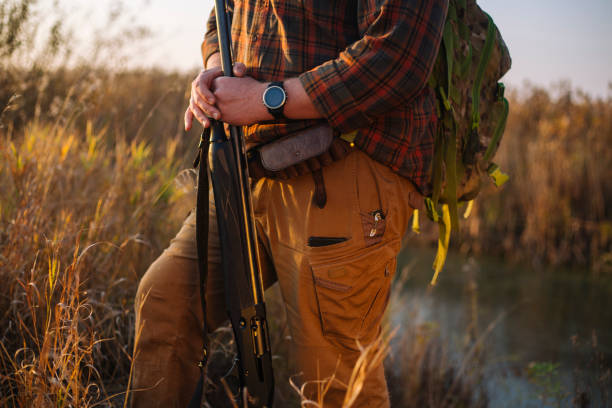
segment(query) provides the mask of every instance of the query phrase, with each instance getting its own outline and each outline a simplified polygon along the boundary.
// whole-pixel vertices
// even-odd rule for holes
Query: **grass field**
[[[153,70],[111,71],[98,66],[80,65],[69,69],[60,64],[51,69],[36,61],[26,69],[0,63],[0,313],[0,406],[41,407],[83,407],[121,405],[127,391],[134,337],[134,297],[139,278],[167,244],[193,204],[193,175],[189,170],[198,138],[197,129],[186,134],[182,129],[182,117],[188,96],[188,85],[193,74],[179,74]],[[512,178],[499,192],[489,186],[477,201],[473,215],[462,223],[462,239],[454,243],[455,250],[468,254],[493,254],[513,262],[582,266],[595,274],[609,274],[612,268],[612,182],[612,100],[596,99],[561,87],[552,91],[533,87],[511,92],[511,113],[497,161]],[[390,356],[394,369],[388,369],[392,398],[407,407],[486,406],[486,398],[480,380],[478,352],[458,367],[449,360],[434,325],[416,326],[407,323],[392,341],[401,342],[403,354]],[[407,234],[406,245],[433,245],[436,239],[434,226],[421,219],[423,234]],[[0,26],[0,55],[5,57],[21,46],[4,28]],[[278,381],[278,405],[299,401],[298,393],[286,382]],[[274,327],[281,328],[283,315],[276,292],[269,299]],[[274,336],[275,355],[285,355],[284,332],[279,329]],[[223,389],[210,390],[211,402],[216,408],[225,397]],[[391,302],[391,314],[401,301],[397,292]],[[218,333],[219,344],[229,341],[226,330]],[[277,373],[289,374],[277,358]],[[14,3],[28,6],[28,0]]]

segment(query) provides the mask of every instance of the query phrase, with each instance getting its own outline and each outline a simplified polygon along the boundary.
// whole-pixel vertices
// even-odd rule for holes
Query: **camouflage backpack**
[[[508,102],[504,95],[504,85],[497,81],[510,69],[511,61],[508,49],[491,17],[478,6],[475,0],[449,0],[449,9],[444,29],[442,43],[429,83],[438,98],[438,114],[440,125],[435,141],[432,182],[433,192],[425,201],[428,216],[439,225],[438,251],[434,264],[433,285],[446,259],[451,230],[458,230],[458,204],[467,203],[466,218],[470,211],[473,199],[479,194],[483,174],[488,174],[496,185],[500,186],[508,179],[491,160],[498,148],[508,115]],[[413,229],[418,232],[418,212],[414,217]]]

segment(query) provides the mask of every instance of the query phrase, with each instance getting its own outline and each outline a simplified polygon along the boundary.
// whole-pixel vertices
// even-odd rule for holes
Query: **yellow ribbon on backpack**
[[[419,215],[419,211],[418,209],[414,209],[413,211],[412,224],[412,231],[416,233],[416,234],[420,234]]]
[[[451,225],[451,220],[449,208],[448,204],[442,204],[442,216],[438,220],[439,231],[438,242],[438,247],[435,259],[433,263],[434,275],[430,283],[431,286],[435,286],[438,276],[446,261],[450,241]]]

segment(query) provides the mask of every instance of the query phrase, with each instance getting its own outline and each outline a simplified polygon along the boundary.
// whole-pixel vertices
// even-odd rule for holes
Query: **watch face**
[[[284,91],[281,87],[277,86],[271,86],[266,89],[263,95],[263,101],[266,106],[271,109],[276,109],[283,105],[285,101],[286,95]]]

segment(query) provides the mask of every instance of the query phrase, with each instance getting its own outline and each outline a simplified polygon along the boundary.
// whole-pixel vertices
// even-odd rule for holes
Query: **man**
[[[234,78],[221,77],[214,13],[210,18],[202,49],[205,68],[192,83],[190,104],[185,114],[185,129],[191,128],[194,117],[207,128],[210,117],[243,127],[247,144],[253,147],[326,124],[352,144],[346,157],[324,164],[321,178],[299,173],[288,179],[265,177],[253,183],[252,196],[266,286],[279,281],[292,340],[291,358],[308,395],[316,399],[316,381],[336,376],[324,398],[325,407],[341,407],[345,388],[360,351],[357,344],[368,345],[379,335],[402,238],[414,209],[428,191],[436,120],[434,96],[425,84],[438,52],[448,0],[234,0],[232,30],[236,74]],[[143,326],[135,357],[133,388],[148,390],[134,393],[134,406],[186,406],[199,375],[197,365],[202,343],[193,213],[164,253],[153,263],[141,281],[136,299],[146,298],[140,310],[137,305],[137,328]],[[226,320],[220,255],[214,206],[211,198],[208,283],[206,287],[208,328],[215,329]],[[382,364],[372,370],[354,407],[389,407],[389,401]],[[263,101],[273,81],[283,89],[280,106],[265,106]]]

